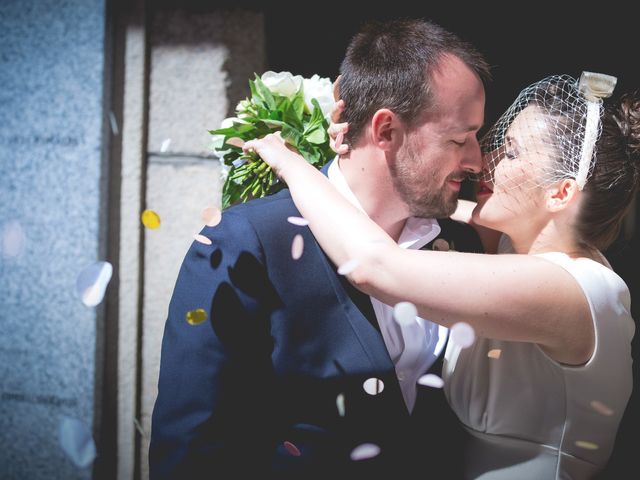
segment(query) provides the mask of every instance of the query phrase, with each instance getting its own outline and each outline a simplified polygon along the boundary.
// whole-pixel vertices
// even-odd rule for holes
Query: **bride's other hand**
[[[331,122],[327,131],[330,138],[330,146],[332,150],[339,154],[344,154],[348,152],[349,148],[347,144],[343,144],[344,135],[347,133],[349,124],[346,122],[338,123],[344,107],[344,100],[337,100],[331,112]]]
[[[279,131],[259,139],[255,139],[245,142],[242,148],[245,153],[253,151],[259,155],[265,163],[267,163],[278,176],[286,180],[284,177],[285,166],[301,162],[306,163],[306,160],[296,151],[290,148],[282,137]]]

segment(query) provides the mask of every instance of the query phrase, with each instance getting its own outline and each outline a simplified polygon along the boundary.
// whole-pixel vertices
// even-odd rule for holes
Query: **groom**
[[[171,300],[163,338],[158,394],[153,413],[149,458],[151,479],[240,478],[332,478],[412,472],[415,468],[434,473],[447,453],[449,431],[440,430],[442,416],[451,415],[442,405],[442,391],[418,385],[416,380],[436,362],[446,340],[447,330],[420,318],[407,328],[394,321],[393,308],[354,289],[318,247],[308,228],[286,221],[299,215],[286,189],[275,195],[226,209],[218,226],[202,229],[212,245],[194,242],[185,257]],[[324,170],[333,183],[405,248],[431,248],[439,236],[453,242],[456,250],[480,250],[465,228],[449,220],[435,221],[450,215],[456,206],[460,185],[468,173],[481,171],[481,157],[476,135],[484,120],[484,80],[489,76],[487,64],[472,47],[435,24],[419,19],[367,25],[351,42],[341,67],[340,94],[347,104],[341,120],[349,122],[348,151]],[[203,308],[209,321],[196,325],[187,324],[186,313]],[[304,247],[301,257],[292,258],[292,239],[301,234]]]

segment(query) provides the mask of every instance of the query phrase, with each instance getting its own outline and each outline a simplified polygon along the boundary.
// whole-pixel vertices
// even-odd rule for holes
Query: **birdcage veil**
[[[527,183],[532,187],[549,184],[563,178],[575,178],[579,188],[583,188],[593,169],[597,141],[601,132],[602,99],[611,96],[616,83],[615,77],[598,73],[583,72],[579,80],[567,75],[556,75],[547,77],[525,88],[509,108],[481,140],[485,168],[483,180],[495,185],[495,169],[500,161],[518,159],[530,162],[528,168],[535,169],[535,174],[528,178]],[[523,187],[522,183],[513,186]]]

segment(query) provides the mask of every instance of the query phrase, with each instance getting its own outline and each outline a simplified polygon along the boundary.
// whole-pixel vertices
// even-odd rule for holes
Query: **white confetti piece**
[[[445,382],[438,376],[434,374],[425,374],[418,379],[418,383],[421,385],[436,388],[442,388]]]
[[[76,419],[65,416],[61,420],[58,432],[59,442],[62,448],[75,465],[80,468],[85,468],[91,465],[96,456],[96,447],[91,432],[83,423]]]
[[[490,358],[495,359],[499,359],[501,355],[501,349],[493,349],[489,351],[487,355]]]
[[[380,447],[374,444],[370,443],[365,443],[358,446],[351,451],[350,458],[354,461],[359,461],[364,460],[375,457],[380,454]]]
[[[458,322],[451,327],[450,332],[451,340],[456,344],[462,348],[467,348],[473,344],[475,340],[475,333],[473,328],[468,324],[464,322]]]
[[[109,120],[112,133],[115,136],[119,135],[119,130],[117,120],[115,115],[111,110],[109,113]]]
[[[194,237],[195,240],[205,245],[211,245],[212,243],[211,239],[201,234],[195,234]]]
[[[159,151],[163,153],[167,151],[171,143],[171,138],[166,138],[162,143]]]
[[[301,226],[305,226],[309,225],[309,222],[305,219],[301,217],[293,216],[289,216],[287,219],[288,222],[294,225]]]
[[[109,262],[99,261],[84,269],[77,278],[76,284],[77,292],[83,303],[89,307],[93,307],[102,302],[107,287],[113,272],[113,267]]]
[[[370,395],[376,395],[380,393],[384,390],[384,385],[383,381],[377,378],[373,377],[364,381],[363,386],[366,393]]]
[[[14,258],[20,256],[24,251],[26,243],[26,236],[22,227],[18,221],[13,220],[4,224],[0,230],[0,253],[7,258]]]
[[[417,309],[413,303],[404,301],[405,302],[400,302],[395,305],[393,311],[393,315],[396,321],[401,325],[409,326],[416,322],[417,313]]]
[[[291,255],[294,260],[298,260],[302,256],[304,248],[304,240],[301,234],[296,234],[293,239],[291,247]]]
[[[337,395],[336,400],[336,404],[338,412],[341,417],[345,417],[345,399],[344,394],[341,393]]]
[[[352,272],[359,266],[359,262],[357,261],[358,260],[352,259],[343,264],[338,268],[337,272],[341,275],[347,275]]]
[[[300,450],[292,443],[288,441],[284,441],[283,444],[284,448],[286,449],[288,453],[294,456],[300,456],[301,454]]]
[[[609,416],[613,415],[614,411],[609,407],[600,401],[595,400],[590,402],[590,406],[597,412],[605,416]]]

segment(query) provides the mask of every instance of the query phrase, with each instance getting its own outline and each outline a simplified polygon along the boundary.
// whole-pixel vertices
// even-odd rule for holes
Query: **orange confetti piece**
[[[613,415],[614,411],[606,405],[599,401],[595,400],[590,402],[590,406],[596,411],[601,414],[605,416],[609,416]]]
[[[499,349],[493,349],[489,351],[487,355],[490,358],[495,359],[499,359],[501,355],[501,350]]]

